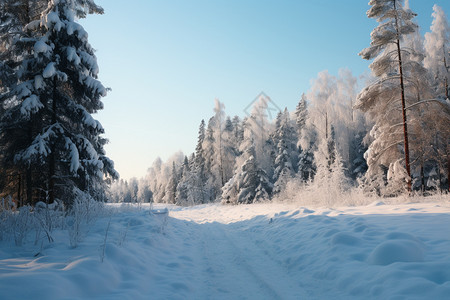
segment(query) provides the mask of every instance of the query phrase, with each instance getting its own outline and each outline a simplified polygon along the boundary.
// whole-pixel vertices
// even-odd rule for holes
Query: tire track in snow
[[[197,226],[201,231],[201,254],[204,260],[204,281],[207,285],[204,290],[207,294],[206,298],[255,298],[255,295],[259,299],[297,299],[305,294],[296,284],[294,284],[284,268],[270,258],[260,249],[254,244],[248,241],[240,230],[236,230],[229,225],[225,225],[217,223],[208,223]]]

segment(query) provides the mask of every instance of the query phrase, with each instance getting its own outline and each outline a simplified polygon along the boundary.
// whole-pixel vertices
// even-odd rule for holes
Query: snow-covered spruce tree
[[[41,15],[41,19],[32,21],[24,28],[28,35],[18,39],[17,43],[29,44],[29,53],[15,71],[20,75],[17,87],[10,93],[11,105],[3,117],[2,123],[19,116],[32,124],[28,130],[29,144],[18,149],[13,162],[20,165],[32,165],[39,169],[42,180],[34,184],[36,192],[44,191],[48,198],[43,200],[51,202],[57,198],[70,203],[77,194],[76,190],[82,190],[97,198],[102,198],[105,176],[117,179],[118,175],[114,169],[113,162],[106,157],[103,147],[107,141],[100,136],[105,132],[100,123],[93,118],[92,114],[103,108],[101,97],[105,96],[107,91],[97,79],[98,68],[94,52],[87,39],[87,33],[76,20],[84,17],[89,13],[100,13],[104,11],[92,1],[74,0],[54,0],[49,2]]]
[[[205,137],[202,145],[205,161],[205,169],[204,167],[206,181],[205,184],[205,190],[209,197],[206,202],[211,202],[215,200],[219,194],[221,178],[220,174],[219,163],[217,160],[217,151],[215,147],[216,143],[214,128],[214,117],[209,119],[205,133]]]
[[[363,177],[366,172],[368,167],[365,159],[364,158],[364,154],[367,150],[367,147],[364,141],[364,138],[366,135],[368,133],[362,130],[355,134],[351,141],[349,154],[350,160],[350,175],[353,180],[356,180]]]
[[[302,94],[301,98],[299,102],[296,107],[295,113],[296,119],[295,119],[297,127],[298,137],[300,140],[302,131],[305,127],[308,114],[307,107],[307,99],[305,94]]]
[[[32,168],[37,169],[30,164],[14,163],[14,154],[31,142],[30,132],[32,125],[32,120],[19,113],[18,102],[26,98],[16,98],[16,95],[24,85],[24,81],[32,84],[34,75],[31,64],[29,70],[23,66],[33,59],[33,47],[36,37],[31,38],[29,32],[24,29],[27,24],[38,17],[46,5],[46,1],[5,0],[0,3],[0,118],[0,167],[2,171],[0,177],[0,189],[3,194],[12,195],[16,194],[19,205],[32,204]]]
[[[308,114],[308,108],[306,98],[307,97],[303,94],[297,106],[296,112],[296,123],[298,127],[298,144],[299,154],[297,167],[298,173],[299,178],[305,182],[310,181],[314,177],[315,171],[314,156],[313,151],[316,140],[316,130],[311,125],[307,126]]]
[[[273,187],[266,173],[262,168],[258,167],[257,162],[255,157],[256,153],[253,142],[251,139],[248,147],[243,155],[246,159],[240,169],[236,171],[234,175],[225,185],[222,189],[222,203],[239,204],[247,204],[270,199]]]
[[[404,63],[402,59],[405,51],[401,43],[403,37],[412,33],[417,29],[417,25],[412,21],[415,15],[410,9],[404,9],[402,0],[372,0],[368,3],[373,7],[367,11],[368,18],[374,18],[380,23],[371,33],[372,45],[359,53],[361,57],[368,60],[376,58],[370,66],[373,73],[379,80],[365,88],[357,97],[356,107],[371,114],[375,121],[373,132],[374,140],[370,146],[366,156],[369,168],[367,176],[374,176],[379,164],[389,165],[400,158],[401,153],[403,153],[406,173],[405,183],[408,190],[411,190],[411,179],[409,141],[407,119],[405,88]],[[402,142],[399,136],[403,136],[403,145],[402,149],[397,148]],[[403,132],[396,130],[403,127]]]
[[[165,203],[174,204],[176,203],[176,198],[177,188],[179,181],[178,170],[177,170],[175,162],[173,162],[172,165],[172,169],[170,177],[165,190],[166,190],[165,199]]]
[[[294,168],[297,164],[298,153],[297,148],[297,135],[293,123],[291,122],[289,113],[286,108],[283,113],[280,113],[276,123],[277,127],[273,135],[275,136],[277,142],[276,153],[274,161],[274,172],[273,176],[274,188],[274,193],[279,193],[284,189],[288,181],[294,176],[295,172]]]
[[[274,166],[275,166],[273,180],[275,182],[273,192],[275,193],[279,193],[285,188],[288,181],[293,177],[295,173],[288,153],[285,140],[280,140],[278,144],[277,155]]]
[[[207,191],[206,184],[207,180],[206,175],[206,164],[205,153],[203,147],[204,142],[205,138],[205,123],[203,119],[199,126],[198,137],[198,141],[195,150],[195,155],[193,163],[192,174],[194,182],[194,186],[193,189],[195,193],[195,201],[198,203],[205,203],[210,200],[209,194]]]
[[[181,175],[177,186],[175,200],[176,204],[184,206],[191,205],[195,204],[190,196],[193,193],[191,192],[193,187],[192,182],[192,175],[190,167],[188,158],[186,156],[181,169]]]
[[[234,125],[231,118],[227,117],[222,135],[223,155],[223,167],[224,179],[226,183],[233,175],[236,159],[239,154],[238,148],[239,146],[235,134],[235,130]]]

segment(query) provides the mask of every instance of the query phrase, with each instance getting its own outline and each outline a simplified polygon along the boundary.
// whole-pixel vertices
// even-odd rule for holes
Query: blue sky
[[[158,156],[165,160],[178,149],[188,154],[194,150],[197,138],[198,125],[202,119],[208,120],[213,114],[214,97],[225,103],[227,115],[245,116],[244,110],[262,90],[281,108],[294,109],[302,93],[309,89],[310,82],[322,69],[336,75],[340,68],[350,68],[355,76],[368,72],[369,62],[363,60],[356,54],[370,44],[370,32],[376,25],[375,21],[367,18],[368,0],[318,0],[310,1],[228,0],[142,0],[122,1],[100,0],[97,3],[105,9],[105,15],[89,17],[81,22],[89,34],[89,41],[96,50],[100,71],[99,79],[112,90],[104,99],[105,109],[96,116],[106,129],[106,137],[111,141],[106,147],[107,155],[115,161],[116,168],[124,179],[144,176],[147,169]],[[417,18],[422,34],[430,29],[433,3],[440,5],[448,15],[450,11],[450,0],[410,0],[410,8],[418,14]]]

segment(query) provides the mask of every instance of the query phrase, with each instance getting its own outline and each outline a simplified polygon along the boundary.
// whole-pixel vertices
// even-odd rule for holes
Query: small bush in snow
[[[74,248],[77,247],[82,238],[88,231],[88,225],[90,224],[99,216],[104,213],[104,203],[96,201],[88,195],[83,193],[79,193],[78,197],[74,201],[66,220],[68,228],[70,245]]]

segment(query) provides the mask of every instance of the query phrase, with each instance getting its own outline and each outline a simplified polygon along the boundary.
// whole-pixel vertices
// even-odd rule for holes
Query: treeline
[[[373,60],[370,66],[372,73],[361,92],[357,92],[361,83],[347,70],[342,70],[336,78],[326,71],[319,73],[308,93],[302,96],[294,112],[280,111],[274,121],[268,120],[268,109],[273,109],[271,99],[263,94],[253,105],[252,113],[244,118],[226,116],[223,104],[216,100],[213,117],[200,123],[196,151],[188,156],[178,153],[166,162],[156,159],[145,178],[119,182],[111,189],[115,202],[125,198],[131,201],[152,201],[188,205],[218,201],[225,203],[249,203],[270,199],[283,191],[288,184],[295,184],[299,190],[306,188],[342,192],[356,186],[369,195],[390,196],[418,192],[424,194],[449,190],[450,156],[450,101],[448,97],[449,62],[449,27],[443,10],[435,4],[431,29],[423,38],[413,18],[417,15],[409,9],[408,4],[398,0],[373,0],[367,15],[380,23],[371,34],[371,46],[360,53],[361,58]]]
[[[269,199],[283,190],[291,179],[300,178],[305,182],[322,181],[332,185],[338,185],[342,180],[342,188],[355,182],[367,169],[363,155],[366,149],[362,140],[370,127],[362,113],[352,110],[352,100],[356,97],[357,81],[348,70],[342,70],[337,78],[325,72],[320,73],[309,93],[301,98],[294,112],[289,112],[287,108],[279,112],[274,120],[269,119],[268,111],[274,104],[270,98],[262,93],[253,104],[251,111],[245,118],[226,116],[223,103],[215,99],[214,115],[206,122],[202,120],[199,127],[197,144],[195,152],[186,157],[181,151],[164,163],[158,158],[149,169],[146,178],[119,182],[113,185],[112,190],[113,198],[117,201],[123,200],[145,202],[150,201],[189,205],[212,202],[220,199],[223,203],[250,203]]]
[[[108,141],[102,137],[104,130],[100,123],[91,116],[103,107],[102,98],[108,91],[97,79],[99,70],[93,48],[88,41],[88,34],[78,22],[79,18],[85,18],[88,14],[103,13],[103,9],[95,4],[93,0],[61,0],[57,1],[39,0],[2,0],[0,4],[0,189],[0,197],[11,195],[19,206],[33,205],[39,201],[51,203],[58,199],[69,205],[81,194],[100,200],[106,200],[105,189],[105,182],[118,177],[111,160],[105,155],[104,146]]]

